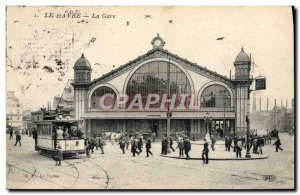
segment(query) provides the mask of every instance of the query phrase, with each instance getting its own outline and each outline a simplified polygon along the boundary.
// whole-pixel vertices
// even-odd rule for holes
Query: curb
[[[237,161],[244,160],[259,160],[266,159],[269,157],[267,156],[260,156],[262,157],[248,158],[209,158],[209,160],[239,160]],[[170,158],[184,160],[204,160],[201,158],[188,158],[190,159],[176,157],[172,156],[162,155],[160,155],[161,157]]]
[[[202,143],[193,143],[191,142],[192,145],[205,145]],[[214,144],[217,145],[225,145],[225,143],[217,143],[219,144]]]

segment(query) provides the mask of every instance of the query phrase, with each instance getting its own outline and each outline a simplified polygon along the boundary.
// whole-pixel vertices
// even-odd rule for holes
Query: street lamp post
[[[245,157],[247,158],[251,158],[250,151],[249,142],[250,126],[250,122],[249,118],[250,112],[250,91],[251,93],[250,87],[251,83],[250,82],[250,73],[251,63],[250,61],[250,65],[248,69],[247,80],[247,91],[248,89],[247,98],[247,113],[246,117],[247,129],[247,136],[246,149],[247,149]],[[251,53],[250,55],[250,60],[251,58]]]
[[[208,132],[209,134],[210,137],[211,135],[211,133],[209,128],[209,124],[210,124],[212,120],[212,116],[209,116],[209,114],[207,111],[206,116],[204,116],[204,120],[206,125],[206,136]]]
[[[225,95],[223,96],[224,100],[223,98],[224,104],[224,114],[223,123],[223,127],[224,131],[223,134],[225,137],[226,129],[226,115],[225,117],[226,113],[226,98],[228,98],[228,99],[232,97],[228,96]]]
[[[170,150],[170,124],[171,126],[170,121],[171,114],[170,110],[170,106],[168,103],[167,112],[167,144],[168,142],[167,147],[167,151],[168,153],[172,152]],[[169,58],[169,62],[167,66],[167,87],[168,99],[170,96],[170,60]]]

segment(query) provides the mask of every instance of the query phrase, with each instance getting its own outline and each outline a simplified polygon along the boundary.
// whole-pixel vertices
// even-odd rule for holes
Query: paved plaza
[[[7,140],[7,189],[30,189],[34,188],[41,189],[279,189],[289,189],[294,187],[294,140],[288,135],[281,135],[282,145],[284,149],[283,152],[275,152],[274,146],[270,145],[263,147],[263,151],[268,157],[264,159],[248,160],[211,160],[208,165],[203,165],[201,160],[189,160],[174,158],[168,158],[160,156],[161,146],[160,142],[152,143],[152,151],[154,154],[151,158],[146,158],[145,150],[138,157],[133,157],[129,150],[122,154],[118,144],[107,143],[105,156],[96,150],[89,159],[84,155],[78,158],[68,159],[63,160],[61,166],[55,166],[55,162],[50,158],[39,154],[33,150],[34,140],[26,136],[22,136],[22,147],[14,146],[15,140]],[[216,145],[216,152],[210,152],[211,156],[231,156],[235,159],[235,153],[231,152],[225,152],[224,145]],[[198,145],[192,144],[191,158],[200,158],[203,145]],[[272,182],[263,180],[265,175],[273,175],[277,178]],[[169,155],[178,156],[178,149],[175,152]]]

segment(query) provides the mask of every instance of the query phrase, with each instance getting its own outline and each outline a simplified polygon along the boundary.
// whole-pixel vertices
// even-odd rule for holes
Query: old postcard
[[[105,190],[155,190],[192,190],[242,190],[295,189],[295,160],[294,47],[293,7],[129,7],[7,6],[6,12],[6,186],[8,190],[37,189],[77,190],[82,189]]]

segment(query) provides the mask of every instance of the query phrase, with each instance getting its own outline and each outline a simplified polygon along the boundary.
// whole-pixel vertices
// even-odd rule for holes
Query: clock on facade
[[[157,36],[153,38],[152,42],[151,43],[153,46],[153,48],[163,48],[163,47],[165,43],[165,42],[159,35],[158,33]]]

